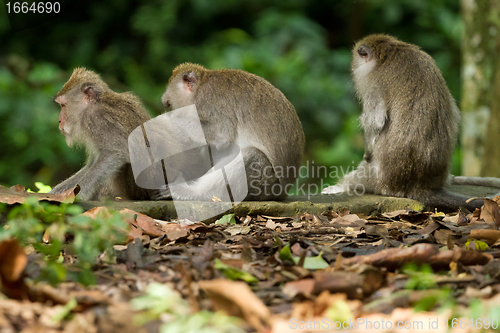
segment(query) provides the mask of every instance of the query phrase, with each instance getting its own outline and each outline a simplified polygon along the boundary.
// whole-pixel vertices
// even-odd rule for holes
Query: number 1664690
[[[55,13],[59,13],[61,8],[60,3],[58,2],[50,3],[52,2],[35,2],[31,3],[25,2],[7,2],[6,4],[7,12],[8,14],[12,13],[17,14],[22,13],[26,14],[27,13],[37,13],[41,14],[46,13],[46,14]]]

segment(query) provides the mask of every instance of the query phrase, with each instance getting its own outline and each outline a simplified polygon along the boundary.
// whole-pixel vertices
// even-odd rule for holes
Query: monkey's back
[[[118,93],[109,90],[104,93],[102,99],[101,107],[95,110],[97,114],[88,114],[86,119],[82,119],[83,123],[93,122],[92,128],[96,129],[96,138],[100,143],[104,149],[113,155],[114,163],[118,167],[116,173],[103,184],[101,191],[95,194],[94,200],[100,200],[108,198],[120,197],[124,199],[137,200],[145,200],[150,199],[150,191],[141,188],[136,184],[132,170],[128,149],[123,149],[123,147],[128,147],[128,138],[131,132],[136,128],[152,118],[142,104],[139,98],[130,92]],[[103,134],[102,138],[98,137]]]
[[[371,75],[382,79],[377,83],[382,89],[383,98],[386,102],[388,125],[380,134],[374,150],[380,152],[379,158],[381,165],[382,176],[381,181],[387,191],[391,194],[416,198],[422,197],[427,191],[440,189],[444,186],[448,173],[449,163],[457,137],[459,116],[457,107],[436,64],[430,56],[415,46],[406,43],[407,47],[397,48]]]
[[[211,123],[217,122],[218,127],[230,132],[236,129],[233,140],[241,148],[252,146],[257,148],[264,152],[275,169],[279,168],[282,175],[282,185],[292,183],[296,177],[294,172],[298,173],[304,148],[305,138],[300,120],[294,108],[281,91],[264,79],[258,76],[241,70],[229,69],[221,70],[207,70],[195,95],[196,104],[205,135],[216,137],[218,133],[212,133],[209,128]],[[222,107],[218,107],[211,103],[211,99],[225,102]],[[212,87],[221,87],[217,90],[208,90]],[[289,167],[294,168],[291,173],[287,172]],[[236,119],[236,124],[231,119]]]

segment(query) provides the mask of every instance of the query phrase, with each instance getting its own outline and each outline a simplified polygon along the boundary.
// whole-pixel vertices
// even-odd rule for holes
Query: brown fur
[[[280,91],[263,78],[241,70],[232,69],[210,70],[196,64],[184,63],[175,68],[162,98],[163,103],[175,109],[195,103],[201,122],[206,140],[210,145],[222,149],[229,144],[236,143],[242,150],[245,161],[248,181],[254,180],[254,186],[264,188],[276,184],[284,188],[293,183],[297,176],[302,157],[305,139],[301,124],[293,106]],[[250,182],[248,200],[259,200],[280,199],[286,197],[286,191],[276,195],[257,194],[257,189],[253,195]],[[258,177],[259,171],[266,170],[267,165],[273,170],[268,177]],[[249,167],[253,161],[254,168]],[[286,171],[280,174],[278,170]]]
[[[367,193],[371,193],[417,199],[431,206],[447,209],[455,209],[462,205],[466,206],[464,197],[447,192],[443,189],[448,175],[449,164],[458,133],[459,114],[458,109],[434,60],[417,46],[400,41],[393,37],[385,35],[371,35],[356,43],[353,49],[353,75],[358,95],[363,104],[363,112],[360,118],[361,124],[365,132],[365,158],[356,171],[349,174],[343,179],[340,186],[353,189],[357,184],[363,184]],[[374,167],[378,172],[366,177],[360,170]]]
[[[82,188],[78,196],[84,200],[96,200],[107,198],[121,197],[125,199],[146,199],[150,198],[150,192],[138,187],[135,183],[131,169],[127,140],[129,135],[134,129],[151,118],[137,97],[130,92],[122,93],[117,93],[111,90],[105,82],[95,73],[84,68],[76,68],[68,81],[54,99],[62,108],[60,120],[63,132],[69,145],[77,144],[86,147],[88,157],[86,164],[79,172],[55,187],[51,193],[60,193],[78,185]],[[86,94],[86,89],[90,89],[90,93]]]

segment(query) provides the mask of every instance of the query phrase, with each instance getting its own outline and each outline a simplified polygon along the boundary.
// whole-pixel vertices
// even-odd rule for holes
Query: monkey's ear
[[[91,86],[87,86],[83,89],[84,99],[86,103],[95,102],[97,99],[97,93],[94,88],[94,87],[90,85]]]
[[[196,87],[198,82],[198,78],[196,74],[194,72],[190,71],[191,72],[184,73],[182,76],[182,80],[185,88],[186,88],[191,92],[193,92],[194,91]]]
[[[361,45],[358,49],[357,51],[358,55],[362,58],[367,62],[371,61],[373,58],[373,53],[371,48],[367,46],[363,45]]]

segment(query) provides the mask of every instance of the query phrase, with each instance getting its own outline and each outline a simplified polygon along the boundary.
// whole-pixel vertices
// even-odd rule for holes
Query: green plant
[[[437,279],[430,265],[426,264],[418,265],[414,263],[406,264],[402,269],[403,273],[408,274],[409,278],[406,284],[406,289],[415,290],[422,290],[437,289],[437,293],[429,293],[429,295],[420,299],[414,306],[415,311],[428,311],[438,306],[442,309],[447,308],[453,308],[455,304],[455,301],[449,289],[445,287],[438,289]]]
[[[32,244],[37,251],[45,256],[38,279],[47,281],[53,285],[67,279],[74,280],[86,285],[95,284],[95,279],[92,269],[97,257],[104,251],[111,248],[115,244],[124,241],[125,235],[123,231],[125,225],[119,214],[115,212],[108,216],[98,215],[95,219],[82,215],[82,208],[77,205],[62,204],[58,205],[38,201],[33,197],[27,199],[24,203],[13,208],[7,216],[7,222],[4,228],[0,229],[0,240],[12,237],[16,238],[22,245]],[[63,253],[74,254],[77,258],[71,271],[64,264]],[[72,238],[70,242],[65,241]]]
[[[38,193],[49,193],[52,189],[52,187],[41,182],[35,182],[35,186],[37,187],[38,191],[36,191]],[[34,191],[32,191],[29,187],[27,190],[28,193],[34,193],[36,192]]]
[[[437,287],[434,273],[431,267],[427,264],[423,264],[419,266],[413,263],[409,263],[403,267],[402,272],[409,275],[409,278],[406,284],[406,289],[417,290],[424,290],[433,288]]]

